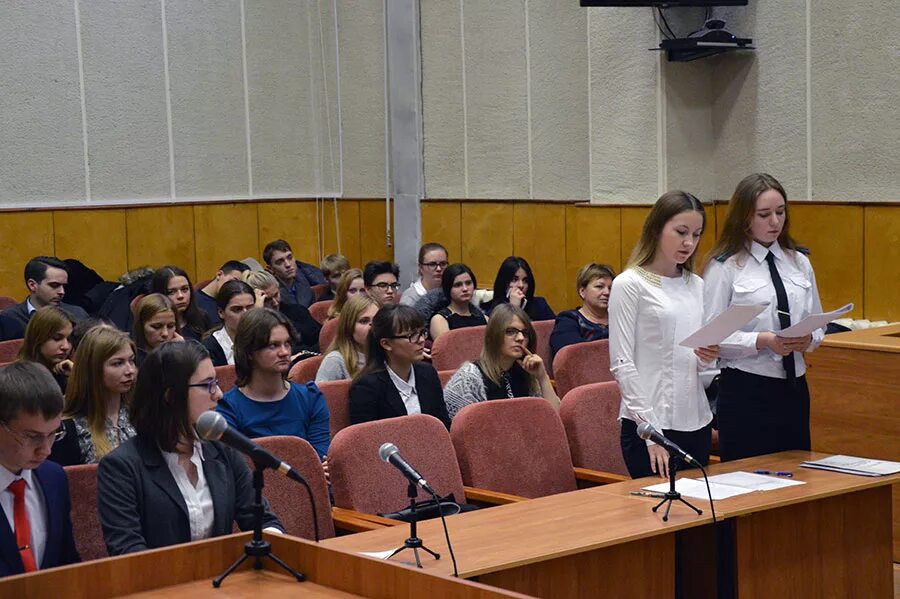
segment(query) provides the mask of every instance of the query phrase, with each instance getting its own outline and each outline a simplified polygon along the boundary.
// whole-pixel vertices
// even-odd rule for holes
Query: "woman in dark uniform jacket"
[[[480,306],[488,315],[494,307],[502,303],[507,303],[522,308],[532,321],[551,320],[555,319],[555,314],[545,298],[535,295],[536,282],[529,264],[523,257],[510,256],[503,261],[495,278],[493,293],[493,300]]]

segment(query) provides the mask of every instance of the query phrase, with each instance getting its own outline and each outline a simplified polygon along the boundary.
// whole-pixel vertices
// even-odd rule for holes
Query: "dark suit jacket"
[[[202,344],[208,351],[214,367],[224,366],[227,365],[227,359],[225,355],[224,350],[216,338],[211,333],[202,340]]]
[[[354,424],[407,415],[407,410],[386,369],[379,370],[362,376],[353,383],[349,392],[349,411],[351,423]],[[419,362],[413,364],[416,382],[416,388],[422,413],[437,417],[449,428],[450,422],[443,396],[443,392],[437,372],[430,364]]]
[[[0,341],[4,341],[24,338],[25,327],[17,318],[2,312],[4,313],[0,313]]]
[[[47,536],[44,554],[40,560],[42,569],[80,562],[73,535],[70,514],[71,509],[68,484],[64,470],[57,464],[46,461],[33,471],[34,478],[40,486],[44,496],[46,511]],[[23,573],[24,569],[13,532],[10,528],[6,517],[0,514],[0,568],[0,577]]]
[[[98,471],[98,500],[99,514],[104,536],[110,556],[118,555],[191,541],[190,528],[186,504],[160,450],[137,436],[125,442],[101,460]],[[234,450],[218,442],[202,441],[204,459],[203,469],[214,504],[214,520],[212,536],[231,535],[233,521],[243,530],[251,530],[253,526],[252,506],[254,497],[251,473],[243,457]],[[263,527],[284,528],[265,502]]]
[[[27,326],[31,316],[28,312],[26,300],[9,308],[2,313],[5,315],[11,317],[20,323],[23,327]],[[59,307],[67,313],[76,321],[80,321],[89,317],[86,311],[82,307],[64,303],[60,303]]]

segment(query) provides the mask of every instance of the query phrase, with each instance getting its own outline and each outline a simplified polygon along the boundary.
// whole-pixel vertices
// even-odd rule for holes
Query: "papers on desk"
[[[708,499],[710,493],[714,501],[759,491],[767,491],[806,483],[802,481],[786,480],[769,476],[746,472],[734,472],[709,477],[709,495],[703,479],[695,479],[683,478],[676,480],[676,490],[684,496],[699,499]],[[669,489],[669,482],[644,487],[643,490],[659,493],[666,493]]]
[[[830,322],[854,309],[854,304],[850,303],[831,312],[811,315],[796,324],[784,329],[774,332],[777,336],[786,338],[793,337],[803,337],[810,334],[816,330],[824,327]]]
[[[848,474],[874,477],[891,475],[900,472],[900,463],[889,461],[856,457],[843,455],[836,455],[818,460],[802,462],[801,467],[825,470]]]
[[[385,550],[387,551],[369,552],[357,552],[361,555],[378,559],[385,560],[389,558],[394,552],[394,550]]]
[[[799,481],[755,473],[743,472],[732,472],[709,477],[710,482],[714,481],[719,484],[739,487],[756,491],[765,491],[805,484],[803,481]]]
[[[719,344],[730,335],[738,330],[768,307],[768,303],[754,305],[733,305],[717,316],[704,326],[680,342],[680,345],[694,349]]]

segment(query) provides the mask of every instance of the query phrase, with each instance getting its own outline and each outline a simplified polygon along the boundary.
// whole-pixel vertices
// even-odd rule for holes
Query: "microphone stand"
[[[699,516],[703,512],[694,506],[683,498],[680,493],[676,490],[676,469],[680,459],[674,456],[670,456],[669,463],[669,490],[663,495],[663,499],[655,506],[651,509],[655,513],[663,504],[667,504],[663,517],[664,522],[668,521],[669,512],[674,501],[680,501],[695,511]]]
[[[225,578],[238,568],[248,558],[255,558],[253,569],[258,570],[262,569],[262,558],[267,557],[289,573],[299,582],[305,581],[305,575],[292,568],[272,552],[271,543],[262,539],[262,527],[264,511],[262,492],[264,484],[263,467],[258,464],[254,464],[253,483],[255,494],[253,506],[254,525],[252,540],[245,545],[243,555],[226,569],[224,573],[212,581],[213,587],[219,588]]]
[[[418,569],[423,567],[420,560],[418,550],[421,549],[430,554],[437,560],[440,560],[440,555],[423,545],[422,540],[417,537],[417,511],[416,507],[417,489],[417,485],[410,482],[408,486],[408,496],[410,499],[410,537],[406,539],[403,545],[392,552],[386,559],[388,559],[407,549],[412,549]],[[438,498],[438,510],[443,509]]]

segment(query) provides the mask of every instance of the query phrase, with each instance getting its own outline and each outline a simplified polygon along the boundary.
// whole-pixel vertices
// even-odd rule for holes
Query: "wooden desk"
[[[834,454],[844,454],[900,461],[900,354],[900,325],[828,335],[817,351],[804,355],[809,367],[807,377],[811,398],[810,424],[813,450]],[[900,562],[900,484],[893,490],[893,559]]]
[[[250,532],[118,557],[99,560],[0,579],[0,597],[21,598],[65,597],[69,599],[96,599],[133,595],[140,597],[257,597],[261,596],[331,598],[368,597],[385,599],[430,597],[459,597],[467,599],[527,598],[527,596],[508,592],[463,580],[442,577],[378,560],[336,551],[296,537],[266,534],[278,556],[306,575],[306,581],[298,582],[285,574],[269,560],[264,560],[265,569],[258,571],[250,569],[251,560],[226,579],[220,589],[214,589],[210,581],[241,555]]]

